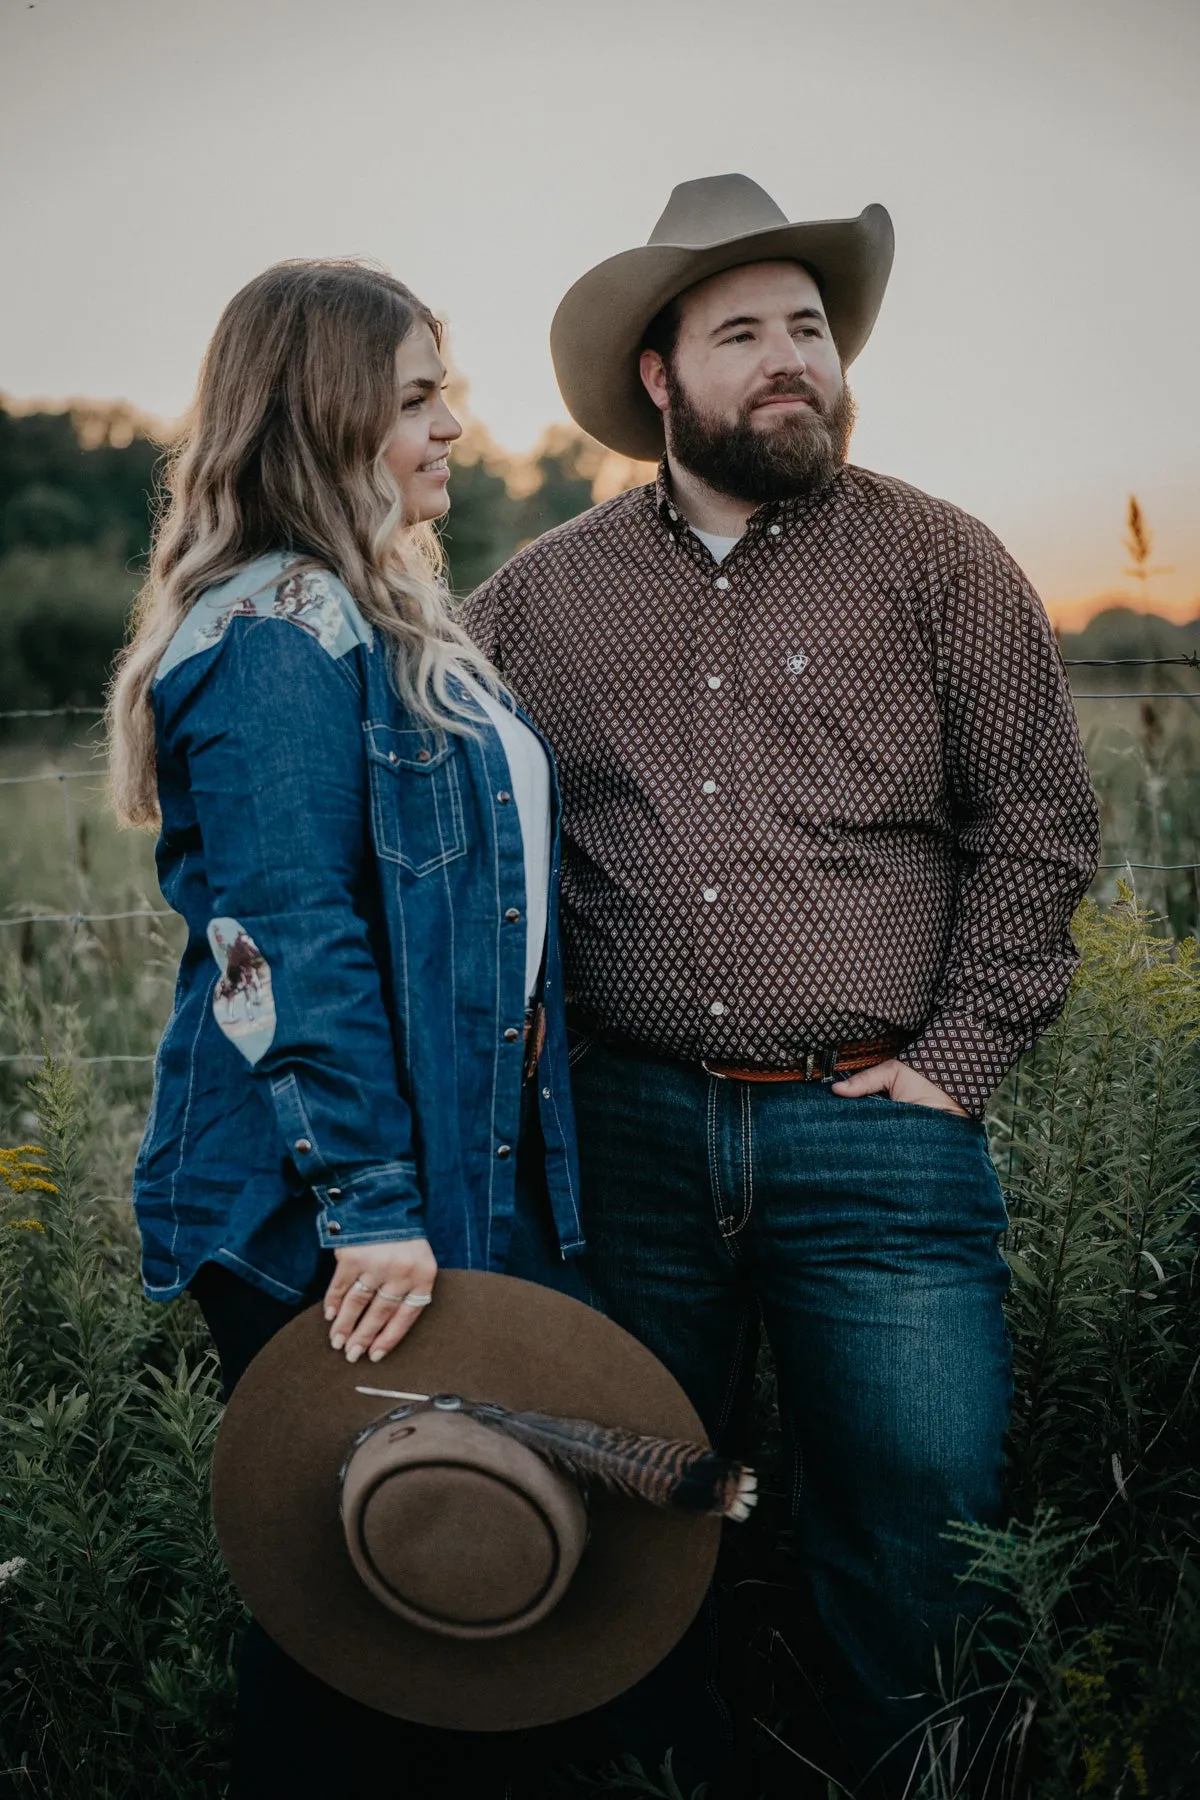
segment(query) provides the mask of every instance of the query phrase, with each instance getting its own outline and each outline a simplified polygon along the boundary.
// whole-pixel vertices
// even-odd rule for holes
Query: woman
[[[321,1299],[333,1353],[379,1361],[436,1301],[437,1265],[505,1270],[582,1295],[570,1257],[581,1248],[555,912],[559,802],[549,752],[450,617],[431,521],[447,512],[448,451],[461,429],[446,406],[438,321],[397,279],[355,262],[290,262],[265,271],[230,302],[208,350],[132,636],[110,698],[112,784],[117,810],[129,824],[157,826],[161,890],[189,927],[173,1010],[158,1053],[153,1103],[134,1177],[146,1293],[165,1302],[190,1289],[208,1321],[228,1393],[255,1352],[298,1311]],[[295,1793],[383,1774],[410,1794],[454,1770],[481,1783],[496,1770],[496,1745],[407,1726],[349,1701],[307,1676],[252,1625],[242,1656],[233,1793]]]

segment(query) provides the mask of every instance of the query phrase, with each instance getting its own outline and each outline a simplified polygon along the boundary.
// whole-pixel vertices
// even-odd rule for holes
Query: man
[[[761,1319],[779,1372],[782,1420],[794,1451],[794,1513],[799,1551],[821,1628],[825,1703],[845,1746],[898,1792],[919,1751],[920,1722],[935,1709],[934,1650],[950,1647],[964,1555],[942,1536],[948,1519],[998,1520],[1011,1383],[998,1238],[1006,1219],[980,1116],[1002,1075],[1060,1009],[1076,959],[1068,923],[1098,864],[1098,818],[1060,658],[1040,601],[990,531],[952,505],[845,462],[854,410],[843,372],[869,336],[891,268],[892,224],[881,206],[850,220],[796,225],[742,175],[677,187],[648,245],[608,260],[575,284],[556,314],[551,348],[572,416],[604,444],[637,459],[665,451],[656,482],[598,507],[531,544],[471,597],[467,624],[548,734],[560,760],[565,810],[563,905],[569,997],[580,1033],[574,1066],[590,1276],[601,1303],[674,1369],[718,1443],[739,1441]]]

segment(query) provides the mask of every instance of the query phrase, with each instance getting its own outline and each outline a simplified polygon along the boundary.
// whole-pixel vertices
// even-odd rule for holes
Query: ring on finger
[[[356,1278],[352,1285],[353,1289],[367,1296],[373,1295],[380,1291],[366,1283],[360,1278]]]
[[[420,1294],[409,1292],[403,1298],[403,1304],[410,1307],[419,1309],[431,1304],[434,1296],[430,1293]]]

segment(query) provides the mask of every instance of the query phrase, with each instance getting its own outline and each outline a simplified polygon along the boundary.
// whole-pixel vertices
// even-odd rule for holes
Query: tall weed
[[[187,1306],[163,1311],[142,1300],[131,1234],[113,1228],[113,1212],[88,1189],[88,1147],[95,1121],[88,1095],[67,1066],[48,1063],[33,1084],[41,1150],[0,1163],[9,1198],[0,1216],[0,1557],[8,1573],[0,1592],[0,1770],[10,1792],[75,1800],[134,1800],[164,1792],[185,1797],[214,1794],[222,1784],[232,1691],[231,1642],[239,1611],[224,1576],[207,1511],[207,1466],[219,1413],[215,1373]]]

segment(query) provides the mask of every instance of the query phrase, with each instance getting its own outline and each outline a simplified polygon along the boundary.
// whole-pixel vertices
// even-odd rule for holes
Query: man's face
[[[642,376],[651,397],[663,412],[671,456],[717,490],[754,503],[785,498],[824,484],[845,459],[854,413],[816,284],[804,269],[792,262],[767,262],[737,268],[705,281],[682,296],[676,348],[667,364],[652,350],[642,353]]]

